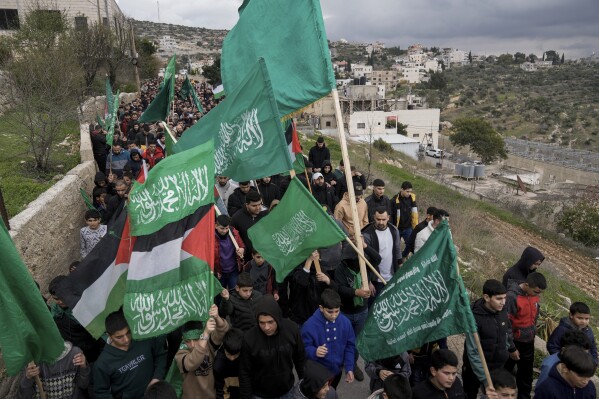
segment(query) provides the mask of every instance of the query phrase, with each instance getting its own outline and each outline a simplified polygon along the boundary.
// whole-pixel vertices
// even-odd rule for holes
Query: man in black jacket
[[[233,217],[237,211],[244,208],[246,203],[246,195],[251,191],[257,192],[256,188],[251,186],[249,181],[245,181],[243,182],[239,182],[239,185],[228,198],[227,205],[227,209],[229,216]]]
[[[511,326],[505,306],[507,290],[499,280],[490,279],[483,284],[483,297],[472,303],[472,309],[486,362],[490,371],[502,368],[509,357],[516,357],[516,348],[513,341]],[[464,350],[462,376],[466,395],[468,399],[476,399],[480,386],[488,386],[474,339],[471,335],[467,335]]]
[[[312,193],[316,200],[322,205],[327,207],[327,211],[332,214],[338,202],[338,198],[336,196],[332,187],[330,187],[325,183],[323,175],[320,173],[314,173],[312,177],[313,182],[312,187]]]
[[[308,159],[312,163],[313,167],[313,172],[321,172],[323,165],[325,160],[330,160],[330,152],[326,145],[322,136],[317,139],[315,146],[310,149]]]
[[[380,274],[388,283],[402,263],[401,244],[400,237],[397,228],[390,223],[390,216],[387,209],[383,206],[376,209],[373,217],[374,221],[362,229],[363,236],[367,245],[379,253],[381,261],[378,267]],[[374,301],[374,300],[384,286],[383,282],[377,279],[373,283],[375,290],[375,294],[369,299],[369,307]]]
[[[376,209],[382,206],[387,210],[389,215],[391,215],[391,210],[392,208],[390,199],[385,194],[385,182],[381,179],[375,179],[373,182],[373,190],[372,194],[365,199],[368,206],[368,218],[370,223],[374,222],[374,214]]]
[[[290,392],[293,388],[295,380],[293,372],[294,367],[299,379],[303,378],[306,353],[298,326],[290,320],[283,319],[281,309],[272,295],[266,294],[256,305],[256,317],[258,325],[247,331],[244,337],[241,354],[239,379],[241,399],[248,399],[252,397],[273,398],[288,397]]]
[[[263,217],[267,215],[269,211],[262,211],[262,199],[260,195],[256,190],[251,190],[245,197],[245,204],[244,208],[235,213],[231,220],[231,226],[237,229],[245,245],[244,259],[246,262],[251,260],[253,247],[248,235],[248,230],[254,225]],[[231,197],[229,201],[230,204]]]

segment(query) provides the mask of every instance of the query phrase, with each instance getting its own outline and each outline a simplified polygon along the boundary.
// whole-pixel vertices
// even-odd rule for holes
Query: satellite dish
[[[518,187],[522,190],[525,195],[527,192],[524,182],[521,179],[519,175],[517,175],[517,179]]]

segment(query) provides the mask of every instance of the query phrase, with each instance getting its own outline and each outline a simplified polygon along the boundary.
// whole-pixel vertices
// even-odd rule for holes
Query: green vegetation
[[[550,68],[529,72],[523,71],[515,61],[521,62],[522,53],[516,53],[511,62],[507,62],[509,57],[499,56],[496,63],[486,62],[448,69],[442,73],[447,83],[445,88],[440,87],[432,88],[428,84],[419,85],[415,92],[420,95],[425,95],[431,107],[438,107],[442,109],[442,120],[454,121],[466,117],[483,118],[501,135],[564,145],[590,150],[597,144],[597,135],[599,131],[599,64],[566,63],[561,65],[561,56],[548,51],[544,56],[556,64]],[[534,58],[529,55],[526,60]]]
[[[479,118],[460,118],[454,122],[453,129],[454,133],[449,137],[452,144],[458,147],[470,146],[471,150],[479,156],[484,164],[488,164],[500,159],[506,159],[507,155],[503,138],[484,120]]]
[[[587,246],[595,246],[599,245],[599,205],[597,199],[591,198],[584,198],[572,203],[564,209],[558,217],[557,224],[558,228],[566,231],[569,236]]]
[[[28,203],[36,199],[39,195],[52,186],[54,176],[66,172],[76,166],[79,162],[79,124],[75,121],[68,122],[60,129],[54,146],[56,150],[50,162],[52,172],[41,173],[33,167],[34,161],[28,150],[28,145],[23,136],[11,123],[11,115],[0,116],[0,151],[3,155],[0,159],[0,186],[2,190],[9,217],[13,217],[24,209]]]

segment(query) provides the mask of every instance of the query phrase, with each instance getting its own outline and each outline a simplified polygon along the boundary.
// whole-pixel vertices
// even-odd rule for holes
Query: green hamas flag
[[[319,0],[260,0],[258,1],[245,1],[239,9],[240,17],[237,23],[225,38],[222,48],[221,70],[224,89],[228,94],[237,89],[255,61],[260,57],[264,57],[270,73],[280,114],[286,116],[309,105],[330,93],[336,87]]]
[[[190,81],[187,75],[186,78],[180,89],[178,93],[179,98],[183,100],[187,100],[190,96],[194,104],[198,111],[203,113],[203,109],[200,102],[195,88]]]
[[[273,175],[287,171],[292,168],[283,131],[266,66],[263,59],[259,59],[236,91],[229,93],[227,98],[214,109],[203,117],[183,134],[174,147],[175,154],[213,139],[215,144],[215,152],[214,157],[216,174],[228,176],[237,181],[248,181],[260,176]]]
[[[298,178],[294,176],[280,203],[270,213],[249,229],[248,235],[255,249],[275,268],[277,281],[282,282],[286,275],[307,258],[315,249],[329,247],[345,239],[346,235],[339,227],[331,216],[326,213],[322,207],[303,185]]]
[[[174,147],[177,141],[168,127],[167,124],[164,124],[165,134],[165,147],[166,151],[165,156],[173,155],[174,153]]]
[[[151,169],[143,184],[135,183],[129,197],[129,212],[131,227],[131,235],[138,236],[152,234],[168,224],[179,220],[194,213],[200,206],[214,203],[214,152],[213,141],[204,144],[168,157]]]
[[[120,91],[118,91],[113,102],[112,107],[113,107],[106,122],[108,128],[108,132],[106,140],[106,144],[109,146],[113,145],[115,125],[116,117],[118,112],[119,104],[119,97]]]
[[[147,108],[142,114],[139,120],[140,123],[162,121],[166,121],[168,116],[169,116],[171,104],[174,98],[175,92],[174,94],[175,80],[176,79],[175,72],[175,64],[176,54],[170,60],[165,70],[163,83],[160,88],[159,92],[152,101]]]
[[[17,375],[29,362],[34,361],[37,365],[41,362],[53,363],[60,355],[64,347],[63,340],[33,280],[22,260],[3,222],[0,219],[0,253],[2,253],[2,262],[0,268],[0,331],[0,347],[7,371],[9,375]]]
[[[411,349],[419,347],[426,343],[459,333],[476,331],[475,321],[470,309],[469,301],[462,280],[457,271],[457,255],[451,236],[448,223],[444,220],[434,231],[424,246],[401,267],[374,302],[372,310],[369,315],[364,328],[357,338],[357,346],[361,355],[367,361],[371,361],[394,356]]]

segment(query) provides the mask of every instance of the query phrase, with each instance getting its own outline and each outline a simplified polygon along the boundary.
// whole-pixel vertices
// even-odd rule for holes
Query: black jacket
[[[505,306],[501,312],[494,312],[490,310],[484,305],[485,301],[481,298],[476,301],[472,304],[472,309],[485,358],[489,369],[492,370],[502,368],[509,357],[509,353],[516,350],[515,346],[513,342],[511,327]],[[464,351],[464,361],[467,362],[467,356],[476,352],[476,348],[467,347]]]
[[[260,220],[260,219],[268,214],[268,211],[262,211],[256,216],[251,215],[245,206],[241,210],[234,215],[231,220],[231,226],[237,229],[245,245],[244,260],[249,261],[252,257],[252,252],[253,246],[248,236],[248,230]],[[230,205],[230,198],[229,203]]]
[[[258,189],[262,197],[264,206],[269,209],[273,200],[280,200],[281,198],[279,187],[272,183],[266,184],[261,183],[258,185]]]
[[[246,194],[242,192],[238,186],[229,197],[227,201],[227,210],[230,217],[233,217],[237,211],[241,209],[245,209],[245,200]],[[255,187],[250,187],[250,191],[251,190],[257,191]]]
[[[392,210],[391,201],[385,194],[379,198],[372,194],[365,199],[368,207],[368,219],[370,223],[374,222],[374,216],[376,209],[380,207],[384,207],[387,211],[390,217],[392,214]]]
[[[271,336],[266,336],[259,326],[254,327],[245,333],[241,354],[239,379],[241,398],[249,398],[253,395],[265,398],[278,398],[293,389],[295,379],[293,372],[294,366],[299,378],[303,378],[305,360],[306,356],[304,346],[298,326],[291,320],[283,319],[281,310],[278,304],[271,295],[265,295],[256,305],[256,320],[261,315],[268,315],[273,317],[277,324],[277,331]]]
[[[256,320],[254,312],[254,308],[256,304],[262,296],[262,294],[254,289],[250,298],[246,300],[240,297],[239,293],[235,290],[231,290],[229,300],[221,300],[219,307],[219,314],[224,318],[230,315],[230,321],[232,326],[245,332],[256,325]]]
[[[106,155],[108,152],[106,141],[106,136],[100,129],[99,131],[95,131],[91,133],[92,151],[94,155]]]
[[[463,399],[466,397],[460,379],[456,378],[454,383],[451,388],[443,391],[438,389],[431,383],[430,378],[417,384],[412,389],[412,399]]]
[[[345,313],[350,314],[357,314],[367,309],[368,303],[368,299],[364,297],[362,305],[354,305],[355,290],[354,285],[354,273],[359,273],[359,267],[358,256],[354,251],[352,247],[348,246],[343,249],[341,265],[335,270],[335,279],[342,302],[341,310]],[[365,257],[369,260],[371,264],[375,267],[379,265],[381,258],[377,251],[368,245],[364,250]],[[367,276],[369,282],[376,280],[374,273],[367,266]]]
[[[392,236],[393,242],[393,256],[392,261],[393,269],[393,273],[395,273],[400,265],[400,262],[402,258],[400,237],[398,229],[390,223],[388,223],[387,227],[390,231]],[[370,223],[362,229],[362,232],[365,240],[368,245],[378,252],[380,248],[379,247],[378,235],[376,233],[376,228],[374,223]]]
[[[322,205],[327,206],[329,213],[333,213],[336,206],[338,202],[338,199],[335,194],[333,188],[327,187],[325,183],[321,186],[314,184],[312,186],[312,193],[315,199]]]
[[[325,143],[321,149],[316,145],[310,149],[308,159],[312,164],[314,168],[322,168],[325,160],[330,160],[330,152]]]
[[[545,258],[543,254],[536,248],[528,246],[523,252],[518,262],[505,272],[502,282],[507,289],[510,280],[512,280],[518,284],[524,282],[527,276],[535,270],[530,270],[530,266],[539,260],[544,260]]]
[[[315,311],[320,303],[320,297],[325,288],[330,288],[337,290],[336,282],[332,279],[330,285],[320,282],[316,280],[316,271],[314,265],[310,270],[310,274],[305,271],[302,264],[295,269],[291,274],[290,285],[290,319],[299,324],[303,324]],[[327,274],[330,279],[330,275],[323,270],[323,273]]]

